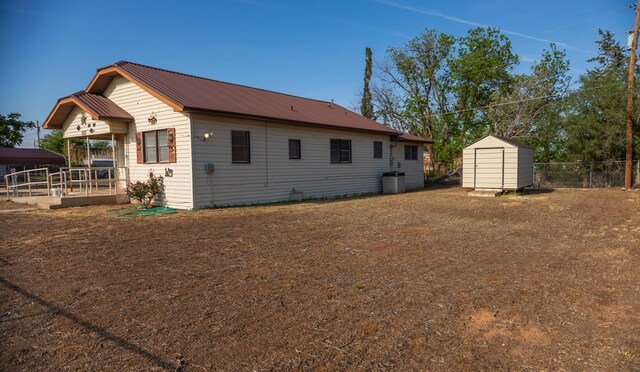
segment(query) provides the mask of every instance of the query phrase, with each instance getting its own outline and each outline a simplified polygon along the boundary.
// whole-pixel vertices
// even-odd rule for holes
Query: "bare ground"
[[[20,209],[33,209],[34,207],[35,206],[31,205],[21,203],[17,203],[9,201],[2,199],[4,196],[1,190],[0,189],[0,212],[5,211]]]
[[[460,189],[438,189],[400,195],[258,207],[235,208],[132,218],[115,218],[106,214],[107,207],[90,207],[50,211],[0,213],[0,370],[138,370],[161,369],[208,370],[476,370],[499,369],[536,370],[640,370],[640,193],[615,190],[563,191],[486,199],[471,199]]]

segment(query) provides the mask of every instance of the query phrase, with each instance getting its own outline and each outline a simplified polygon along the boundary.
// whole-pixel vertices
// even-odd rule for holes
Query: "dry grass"
[[[14,210],[19,209],[30,209],[35,208],[33,207],[35,206],[26,204],[18,203],[13,202],[2,199],[0,199],[0,211]],[[0,198],[4,196],[0,191]]]
[[[0,214],[0,370],[69,369],[110,369],[141,370],[184,366],[185,370],[277,370],[285,369],[444,370],[512,369],[521,370],[640,370],[640,193],[615,190],[565,191],[488,199],[469,199],[460,189],[441,189],[391,196],[180,213],[172,215],[117,219],[107,215],[104,207]]]

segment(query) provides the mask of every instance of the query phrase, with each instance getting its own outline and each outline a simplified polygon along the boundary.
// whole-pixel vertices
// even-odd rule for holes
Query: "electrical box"
[[[207,174],[213,174],[214,172],[214,164],[212,163],[206,163],[205,168],[206,175]]]

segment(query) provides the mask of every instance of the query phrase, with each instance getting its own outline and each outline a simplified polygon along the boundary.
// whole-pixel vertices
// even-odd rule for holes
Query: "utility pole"
[[[40,128],[39,121],[37,121],[37,146],[38,144],[37,148],[40,148]]]
[[[638,30],[640,22],[640,0],[637,1],[636,8],[636,15],[630,53],[630,60],[628,80],[626,118],[626,152],[625,175],[625,189],[629,190],[632,189],[633,183],[632,172],[633,174],[633,106],[635,78],[636,54],[638,39]]]

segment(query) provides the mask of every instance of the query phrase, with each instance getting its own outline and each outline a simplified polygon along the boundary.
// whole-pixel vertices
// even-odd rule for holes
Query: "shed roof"
[[[104,96],[88,93],[84,91],[80,91],[59,99],[54,108],[44,122],[43,127],[51,129],[61,128],[65,120],[74,108],[78,106],[90,115],[95,120],[107,120],[112,119],[126,121],[132,121],[133,117],[126,111]]]
[[[531,149],[531,147],[530,146],[518,141],[514,139],[506,138],[498,136],[491,134],[490,134],[475,142],[468,146],[466,147],[477,147],[477,146],[480,142],[484,141],[488,138],[493,138],[499,141],[501,141],[514,147],[525,148]]]
[[[43,149],[19,148],[0,148],[0,164],[5,165],[65,165],[65,159],[62,155]]]
[[[397,131],[360,115],[332,102],[312,99],[195,76],[124,61],[120,61],[111,65],[100,68],[86,89],[88,93],[98,95],[103,93],[115,76],[123,76],[178,111],[190,111],[252,118],[273,119],[286,122],[326,126],[355,130],[393,134],[398,134]]]

